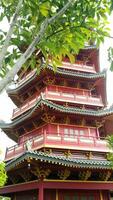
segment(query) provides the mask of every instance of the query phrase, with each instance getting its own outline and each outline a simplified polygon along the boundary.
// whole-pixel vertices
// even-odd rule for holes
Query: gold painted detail
[[[52,149],[48,149],[48,150],[44,148],[43,152],[46,154],[52,154]]]
[[[69,149],[68,151],[64,152],[64,154],[66,157],[67,158],[71,157],[72,155],[72,154]]]
[[[102,190],[101,192],[100,190],[100,200],[103,200]]]
[[[56,200],[58,200],[58,190],[56,188]]]
[[[88,159],[92,159],[93,155],[92,152],[88,152],[86,155]]]
[[[88,179],[91,175],[91,171],[87,170],[88,171],[81,171],[79,174],[79,178],[82,180],[87,181]]]
[[[66,180],[70,175],[70,170],[66,169],[62,170],[60,170],[58,171],[58,175],[61,180]]]
[[[104,122],[104,120],[102,121],[101,122],[96,120],[95,123],[96,123],[96,127],[99,128],[103,126]]]
[[[53,123],[55,120],[55,116],[52,116],[47,113],[44,113],[42,117],[41,118],[44,122],[49,123]]]
[[[111,172],[109,171],[105,172],[101,172],[99,175],[100,179],[103,181],[108,181],[109,180],[111,176]]]
[[[86,125],[86,120],[83,118],[81,122],[81,125],[84,126]]]
[[[70,124],[70,119],[67,115],[64,119],[64,123],[66,124]]]
[[[31,171],[34,175],[38,177],[38,179],[45,179],[48,175],[49,177],[49,175],[51,171],[50,169],[44,169],[40,167],[36,167],[33,171],[32,169]]]
[[[47,77],[43,82],[47,85],[53,85],[55,82],[55,78]]]

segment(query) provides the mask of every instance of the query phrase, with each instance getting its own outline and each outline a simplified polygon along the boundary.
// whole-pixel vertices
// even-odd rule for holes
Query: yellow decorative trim
[[[58,200],[58,190],[56,188],[56,200]]]
[[[54,180],[44,179],[44,182],[67,182],[71,183],[69,182],[78,183],[76,182],[80,183],[78,182],[87,183],[97,183],[97,181],[93,181],[79,180],[60,180],[58,179]],[[113,183],[113,181],[98,181],[98,183]]]
[[[100,200],[103,200],[102,190],[101,192],[100,190]]]
[[[97,181],[85,181],[81,180],[83,181],[79,180],[60,180],[58,179],[54,180],[44,179],[43,182],[67,182],[71,183],[69,182],[78,183],[76,182],[80,183],[78,182],[87,183],[97,183]],[[113,181],[98,181],[98,183],[113,183]],[[34,181],[29,181],[26,183],[39,183],[39,180],[34,180],[36,181],[32,180]],[[13,184],[13,186],[24,185],[25,185],[25,181],[24,183],[21,183]],[[8,188],[13,187],[11,185],[9,186],[4,186],[4,188]]]

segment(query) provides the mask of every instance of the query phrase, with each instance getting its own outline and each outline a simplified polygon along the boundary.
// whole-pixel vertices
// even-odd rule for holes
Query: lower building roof
[[[48,154],[43,152],[27,151],[17,157],[13,159],[7,163],[6,164],[6,171],[10,171],[10,169],[14,169],[16,165],[18,165],[26,160],[33,159],[41,162],[54,164],[56,165],[60,165],[75,168],[82,168],[99,169],[113,169],[113,168],[110,161],[104,160],[94,160],[84,159],[70,158],[72,157],[67,158],[66,156],[60,156],[53,154]]]

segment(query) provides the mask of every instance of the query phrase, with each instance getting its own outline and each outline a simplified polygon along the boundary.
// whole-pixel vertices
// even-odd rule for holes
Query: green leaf
[[[42,3],[39,7],[39,9],[42,15],[46,17],[48,16],[50,8],[50,3],[49,2],[46,2]]]
[[[75,56],[71,55],[73,54],[68,53],[67,56],[69,57],[70,61],[72,64],[75,63]]]

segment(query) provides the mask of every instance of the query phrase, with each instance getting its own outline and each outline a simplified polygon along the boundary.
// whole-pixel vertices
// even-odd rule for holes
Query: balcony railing
[[[95,96],[91,94],[90,90],[76,88],[72,88],[63,86],[50,85],[52,86],[48,86],[42,90],[43,95],[45,99],[56,101],[64,102],[68,102],[73,103],[90,105],[94,106],[103,107],[103,103],[101,97],[102,96]],[[29,101],[27,102],[22,106],[13,110],[13,114],[12,118],[14,118],[18,116],[26,111],[35,105],[35,104],[40,97],[39,93],[27,100]]]
[[[86,62],[86,64],[82,61],[77,61],[75,62],[77,63],[73,64],[69,62],[62,62],[62,64],[61,68],[69,69],[72,70],[76,70],[82,72],[96,73],[95,67],[94,64],[87,64]]]
[[[99,137],[98,130],[97,128],[87,127],[80,127],[69,125],[62,125],[48,124],[35,130],[21,137],[20,138],[19,144],[14,146],[7,149],[5,159],[7,160],[11,159],[28,150],[28,141],[30,141],[30,146],[31,150],[38,150],[44,147],[48,147],[53,148],[79,150],[93,151],[102,152],[108,152],[110,151],[107,145],[107,143],[105,139]]]

